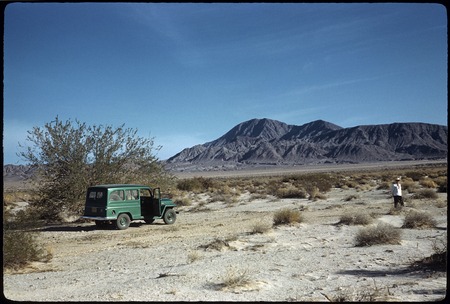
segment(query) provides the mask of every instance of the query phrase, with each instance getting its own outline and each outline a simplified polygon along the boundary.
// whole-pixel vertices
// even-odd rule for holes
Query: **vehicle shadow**
[[[83,224],[77,223],[75,224],[70,224],[54,225],[48,226],[38,229],[39,231],[48,232],[60,231],[61,232],[74,232],[102,230],[118,230],[114,224],[109,224],[102,227],[98,227],[97,225],[93,224]],[[142,226],[155,226],[164,225],[164,223],[155,223],[147,224],[143,222],[131,222],[128,229],[133,228],[138,228]]]
[[[40,229],[40,231],[55,231],[68,232],[72,232],[89,231],[98,230],[98,229],[95,224],[93,225],[75,225],[71,224],[73,225],[60,225],[48,226]]]

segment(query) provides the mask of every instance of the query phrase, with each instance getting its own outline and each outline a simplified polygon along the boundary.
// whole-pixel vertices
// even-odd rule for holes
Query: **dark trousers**
[[[394,206],[396,209],[399,204],[402,206],[404,206],[404,202],[403,201],[402,196],[394,196]]]

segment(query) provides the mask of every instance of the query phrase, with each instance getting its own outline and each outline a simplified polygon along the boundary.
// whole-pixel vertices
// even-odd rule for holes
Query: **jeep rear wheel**
[[[164,219],[165,224],[173,224],[176,220],[176,214],[174,210],[172,209],[168,209],[164,214],[163,221]]]
[[[117,217],[116,223],[116,227],[120,230],[123,230],[128,228],[129,226],[131,221],[129,216],[127,214],[123,213]]]

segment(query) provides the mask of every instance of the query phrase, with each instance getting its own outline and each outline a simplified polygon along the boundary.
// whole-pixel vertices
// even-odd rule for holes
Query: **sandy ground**
[[[175,224],[169,226],[158,220],[150,225],[136,223],[126,230],[97,230],[93,224],[73,224],[47,228],[38,237],[54,254],[49,263],[35,263],[21,273],[4,273],[4,297],[17,301],[323,301],[343,299],[347,301],[435,301],[444,299],[447,291],[447,274],[411,270],[410,264],[433,254],[433,241],[440,239],[447,240],[447,195],[440,194],[439,202],[414,200],[397,215],[390,215],[392,201],[385,189],[364,191],[333,189],[324,200],[312,201],[305,199],[275,199],[271,197],[252,201],[248,193],[242,194],[239,201],[233,204],[218,202],[207,204],[200,208],[194,205],[179,208],[180,213]],[[342,214],[362,210],[375,216],[374,226],[381,222],[389,223],[402,231],[401,244],[355,247],[355,235],[363,226],[337,225]],[[437,221],[437,227],[432,229],[401,229],[405,214],[413,208],[430,212]],[[292,225],[274,226],[264,233],[251,233],[258,226],[272,227],[274,212],[286,207],[302,211],[306,221]],[[199,203],[206,197],[199,195],[195,199]],[[348,201],[344,200],[352,195],[357,198]],[[237,281],[234,287],[232,280]]]

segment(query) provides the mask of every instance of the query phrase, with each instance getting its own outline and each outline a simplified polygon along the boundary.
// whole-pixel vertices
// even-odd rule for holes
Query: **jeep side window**
[[[124,191],[122,190],[116,190],[112,192],[111,191],[110,200],[111,201],[120,201],[124,200]]]
[[[139,198],[138,190],[136,189],[132,189],[134,190],[127,190],[125,191],[125,195],[127,200],[138,200]]]
[[[140,194],[141,196],[145,196],[150,197],[151,195],[149,190],[147,189],[140,189]]]

